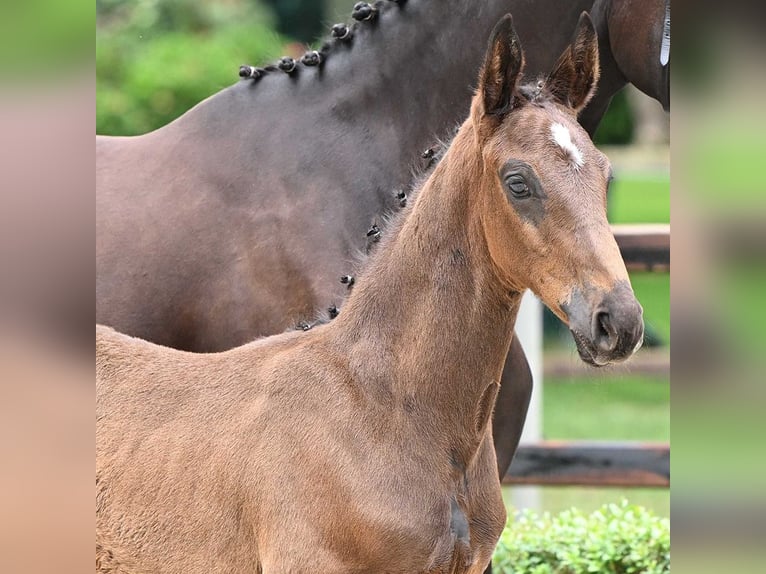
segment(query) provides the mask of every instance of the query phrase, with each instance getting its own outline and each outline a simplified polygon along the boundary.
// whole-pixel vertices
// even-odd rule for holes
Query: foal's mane
[[[281,58],[275,63],[260,67],[245,65],[239,67],[239,76],[244,79],[258,81],[268,74],[280,72],[290,75],[299,74],[302,68],[313,67],[322,67],[326,60],[341,48],[352,49],[355,42],[353,37],[364,28],[376,28],[380,17],[392,9],[403,6],[408,0],[376,0],[370,4],[366,2],[358,2],[353,6],[352,15],[353,23],[339,23],[332,26],[329,38],[323,40],[319,49],[315,50],[309,50],[298,60],[285,56]]]
[[[418,162],[411,167],[412,177],[409,184],[403,188],[398,188],[391,191],[396,206],[374,218],[365,236],[366,244],[364,250],[358,249],[349,263],[352,272],[341,277],[339,281],[347,286],[349,294],[352,289],[357,276],[363,274],[376,250],[382,236],[397,236],[407,217],[416,196],[445,154],[459,126],[453,129],[449,139],[445,140],[438,139],[435,144],[425,149],[421,154]],[[315,326],[329,322],[336,317],[340,310],[341,302],[334,303],[327,309],[316,310],[313,314],[313,320],[300,320],[293,329],[307,331]]]
[[[421,159],[425,161],[425,165],[413,165],[411,183],[404,189],[393,190],[392,194],[398,201],[396,209],[385,212],[373,221],[366,235],[366,250],[358,251],[351,265],[354,271],[341,277],[341,283],[346,284],[350,293],[357,276],[364,274],[377,245],[384,233],[390,237],[397,237],[410,212],[413,201],[449,148],[460,126],[454,127],[448,139],[438,141],[421,154]],[[516,106],[531,105],[542,107],[554,101],[551,95],[545,88],[545,81],[541,78],[536,81],[517,86],[515,94],[517,101]],[[337,316],[340,311],[338,304],[334,303],[329,308],[315,311],[313,320],[300,320],[294,329],[307,331],[315,326],[329,322]]]

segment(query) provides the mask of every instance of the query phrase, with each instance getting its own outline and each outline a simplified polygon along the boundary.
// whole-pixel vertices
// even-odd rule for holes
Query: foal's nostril
[[[596,346],[601,352],[610,352],[616,347],[618,339],[616,332],[612,323],[612,317],[607,311],[599,311],[594,315],[593,322],[593,339]]]

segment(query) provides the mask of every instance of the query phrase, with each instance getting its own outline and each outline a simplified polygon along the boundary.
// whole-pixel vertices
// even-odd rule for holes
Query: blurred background
[[[690,13],[678,2],[673,38],[672,131],[673,162],[669,165],[668,118],[657,105],[628,89],[616,100],[595,138],[614,163],[617,179],[610,195],[610,216],[614,222],[667,222],[673,205],[673,282],[664,272],[632,275],[653,341],[632,366],[610,373],[581,372],[568,339],[546,321],[543,436],[548,439],[669,441],[669,398],[673,403],[673,503],[666,490],[547,488],[537,497],[540,508],[555,511],[575,505],[587,510],[624,496],[665,516],[673,509],[673,568],[679,572],[761,572],[766,505],[763,465],[766,295],[766,189],[763,94],[766,87],[763,5],[734,0],[721,9],[714,2],[695,2]],[[92,358],[73,354],[59,335],[53,345],[47,336],[64,320],[90,338],[93,308],[93,133],[135,135],[165,124],[202,99],[235,82],[239,63],[260,64],[314,42],[336,21],[347,21],[353,1],[247,0],[97,0],[96,6],[83,0],[3,3],[0,24],[0,369],[0,569],[4,572],[76,572],[91,566],[92,546]],[[42,288],[59,291],[63,282],[76,284],[82,305],[62,317],[26,300]],[[672,394],[666,365],[672,337]],[[40,323],[41,330],[18,330],[21,323]],[[670,335],[670,298],[674,328]]]

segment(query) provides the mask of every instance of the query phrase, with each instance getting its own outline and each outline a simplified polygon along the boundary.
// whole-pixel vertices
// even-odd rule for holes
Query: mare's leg
[[[497,464],[500,480],[504,477],[510,465],[519,443],[531,396],[532,388],[532,374],[524,352],[515,334],[506,360],[501,378],[501,385],[496,401],[493,422],[493,440],[497,458]]]
[[[532,374],[524,352],[516,335],[514,335],[501,377],[501,385],[496,401],[493,420],[493,440],[496,453],[498,473],[501,481],[507,472],[519,443],[531,396],[532,388]],[[487,567],[484,574],[491,574],[492,568],[491,562]]]

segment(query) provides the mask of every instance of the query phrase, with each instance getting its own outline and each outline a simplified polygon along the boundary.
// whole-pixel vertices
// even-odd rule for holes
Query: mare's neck
[[[521,295],[508,293],[495,275],[484,237],[475,188],[482,179],[481,157],[475,153],[471,128],[467,123],[460,130],[447,154],[422,189],[398,232],[385,237],[337,319],[329,326],[338,343],[347,350],[353,375],[376,397],[391,403],[391,407],[420,408],[431,424],[447,437],[467,459],[477,444],[473,442],[485,427],[494,402]]]
[[[324,193],[326,198],[355,197],[362,205],[369,205],[369,198],[376,198],[375,212],[395,205],[392,190],[409,185],[419,154],[439,137],[448,137],[451,129],[467,116],[473,90],[491,29],[504,14],[511,10],[527,50],[526,74],[529,78],[548,71],[567,42],[582,9],[590,6],[591,0],[536,0],[409,0],[400,8],[389,2],[376,22],[359,22],[352,43],[335,42],[321,68],[301,66],[292,76],[272,71],[256,82],[246,79],[215,95],[161,130],[170,141],[162,146],[176,153],[191,148],[189,161],[220,182],[218,189],[252,190],[252,178],[257,176],[262,187],[284,188],[295,194],[306,189]],[[369,212],[359,221],[346,221],[347,225],[369,226]],[[243,166],[257,166],[256,174]]]
[[[235,155],[237,164],[259,164],[278,170],[286,161],[292,170],[299,164],[305,171],[320,175],[327,170],[327,154],[347,158],[346,173],[333,174],[333,181],[346,176],[350,186],[380,187],[387,197],[396,186],[410,182],[412,164],[423,150],[434,143],[436,137],[447,137],[451,129],[467,116],[473,88],[492,27],[508,9],[508,0],[483,0],[475,2],[452,0],[411,0],[400,7],[388,2],[375,22],[358,22],[351,43],[334,41],[322,67],[300,67],[291,77],[281,72],[270,72],[256,82],[243,80],[206,101],[181,121],[185,131],[201,130],[201,140],[211,142],[212,152],[224,154],[223,162]],[[285,155],[285,145],[274,145],[274,140],[296,142]],[[238,137],[236,149],[224,142]]]
[[[396,147],[406,148],[402,152],[408,162],[437,136],[443,137],[467,115],[477,75],[486,47],[487,38],[499,18],[508,11],[508,0],[483,0],[476,2],[449,0],[412,0],[399,7],[390,2],[375,24],[362,23],[358,25],[353,45],[347,49],[335,49],[328,59],[323,73],[326,78],[318,81],[334,91],[334,100],[347,105],[354,118],[370,117],[376,129],[384,132],[390,130],[397,134]]]

